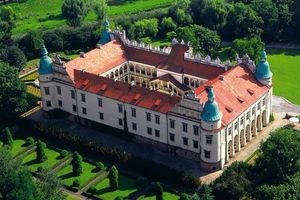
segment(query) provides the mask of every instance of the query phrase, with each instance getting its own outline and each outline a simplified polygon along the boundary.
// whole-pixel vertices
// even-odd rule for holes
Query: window
[[[123,109],[122,104],[118,104],[118,111],[119,113],[123,113]]]
[[[123,120],[120,118],[118,118],[118,122],[120,126],[123,126]]]
[[[241,126],[244,122],[244,117],[241,117],[240,122]]]
[[[232,131],[232,127],[229,127],[228,132],[229,135],[231,135]]]
[[[206,135],[206,144],[212,144],[212,140],[213,136],[211,135]]]
[[[263,101],[263,106],[265,106],[266,102],[266,98],[264,98]]]
[[[132,117],[136,117],[136,109],[135,108],[131,108]]]
[[[155,135],[156,137],[160,137],[160,131],[159,130],[155,130]]]
[[[99,119],[102,120],[104,119],[104,114],[101,112],[99,112]]]
[[[235,130],[237,130],[238,124],[238,122],[235,122],[234,127]]]
[[[183,138],[183,144],[187,146],[188,144],[188,138],[184,137]]]
[[[50,95],[50,91],[49,87],[45,87],[44,90],[45,91],[45,95]]]
[[[159,115],[155,115],[155,120],[156,124],[160,124],[160,116]]]
[[[256,114],[255,113],[255,107],[253,107],[252,110],[252,115]]]
[[[147,121],[151,121],[151,113],[146,112],[146,119]]]
[[[193,147],[197,149],[198,149],[198,141],[194,140],[193,141]]]
[[[101,107],[103,106],[103,103],[101,98],[98,98],[98,106]]]
[[[194,135],[198,135],[199,133],[199,127],[195,125],[193,125]]]
[[[51,107],[51,101],[46,101],[46,105],[47,107]]]
[[[61,87],[60,86],[56,86],[57,90],[57,94],[60,95],[61,95]]]
[[[170,134],[170,141],[174,141],[173,142],[175,141],[175,134],[171,133]]]
[[[133,130],[137,130],[137,124],[136,123],[132,123],[132,128]]]
[[[250,116],[250,111],[248,111],[246,115],[246,119],[249,120]]]
[[[58,100],[58,103],[59,107],[62,107],[62,101],[60,100]]]
[[[75,99],[75,91],[73,90],[71,90],[71,98],[74,99]]]
[[[257,110],[261,109],[260,108],[260,101],[257,105]]]
[[[147,126],[147,131],[148,135],[152,135],[152,128],[148,127]]]
[[[77,110],[77,109],[76,105],[72,105],[73,112],[76,112]]]
[[[82,102],[86,102],[85,94],[81,93],[81,100]]]
[[[188,132],[188,128],[187,123],[182,122],[184,123],[182,123],[182,128],[183,132]]]
[[[82,107],[82,113],[86,115],[87,113],[87,111],[85,107]]]
[[[170,128],[175,129],[175,120],[171,119],[170,120]]]
[[[204,157],[206,158],[210,158],[211,155],[209,154],[212,152],[205,150],[204,151]]]

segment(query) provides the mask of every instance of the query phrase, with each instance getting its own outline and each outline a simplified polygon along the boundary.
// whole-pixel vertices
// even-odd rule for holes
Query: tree
[[[256,178],[259,183],[266,184],[281,184],[289,179],[287,178],[291,176],[300,171],[300,137],[299,132],[288,129],[279,129],[279,130],[271,134],[271,136],[266,142],[262,144],[260,150],[261,152],[257,158],[256,161],[255,169],[257,176]]]
[[[190,4],[191,4],[190,0],[176,0],[168,10],[168,13],[171,18],[179,25],[182,26],[191,24],[193,22],[192,18],[190,14]]]
[[[16,17],[16,15],[13,10],[10,6],[2,6],[0,9],[0,43],[3,42],[4,39],[11,36],[11,32],[15,25]]]
[[[118,173],[118,172],[117,168],[113,165],[111,168],[109,175],[109,179],[110,187],[112,190],[118,190],[119,186]]]
[[[175,23],[172,19],[171,17],[164,17],[161,22],[159,30],[160,31],[160,35],[163,36],[168,32],[175,31],[177,25]]]
[[[21,80],[18,77],[18,70],[2,62],[0,62],[0,113],[3,113],[0,117],[0,124],[2,125],[9,122],[14,119],[21,113],[26,110],[27,103],[26,100],[26,94],[25,87]]]
[[[139,38],[146,37],[146,36],[155,37],[157,35],[158,31],[158,20],[153,18],[151,19],[145,19],[137,21],[134,24],[134,28],[135,36]]]
[[[62,14],[65,18],[67,22],[67,24],[73,27],[75,27],[80,26],[87,13],[86,5],[84,0],[64,0],[62,7]]]
[[[99,23],[100,22],[106,17],[107,13],[108,7],[105,0],[92,0],[90,3],[91,10],[97,15],[97,19]]]
[[[163,188],[161,184],[162,183],[157,182],[154,187],[156,188],[154,188],[155,192],[156,200],[163,200],[164,199],[163,194]]]
[[[199,198],[199,199],[204,200],[214,200],[214,197],[212,193],[212,188],[209,186],[205,184],[200,185],[197,189],[196,192],[196,193]]]
[[[16,46],[6,46],[5,49],[1,50],[0,53],[0,60],[7,63],[12,66],[16,67],[19,70],[17,71],[21,71],[24,67],[26,63],[27,59],[25,55],[21,49]]]
[[[55,173],[49,170],[43,169],[37,174],[36,186],[37,184],[37,192],[40,197],[44,200],[61,200],[66,199],[66,196],[63,190],[63,184],[61,180],[57,177]]]
[[[42,142],[39,140],[37,141],[36,156],[36,160],[39,162],[43,162],[48,159],[47,158],[47,157],[45,153],[46,144]]]
[[[13,145],[13,140],[10,129],[7,127],[2,131],[3,133],[3,145],[8,145],[10,147],[14,146]]]
[[[33,58],[40,57],[40,50],[43,45],[44,41],[43,43],[42,33],[39,31],[31,31],[25,35],[19,42],[19,45],[28,58]]]
[[[183,192],[180,196],[179,200],[190,200],[190,198],[188,194],[184,193]]]
[[[82,157],[78,152],[74,152],[73,156],[72,157],[72,161],[71,161],[73,173],[76,176],[80,176],[82,173]]]
[[[236,52],[238,54],[241,56],[243,56],[247,54],[249,57],[257,63],[260,59],[261,57],[261,53],[264,49],[264,43],[260,40],[262,39],[255,37],[257,38],[246,39],[248,38],[242,39],[237,39],[233,41],[233,48]]]
[[[234,200],[239,200],[247,191],[251,190],[251,185],[252,183],[250,178],[251,174],[251,168],[247,163],[241,162],[236,162],[232,164],[232,165],[225,169],[221,176],[216,179],[212,184],[213,192],[214,195],[217,200],[229,199]]]
[[[192,0],[191,3],[191,9],[193,13],[194,22],[197,23],[214,30],[217,30],[221,28],[225,25],[228,10],[227,12],[226,2],[223,0]]]
[[[242,3],[235,3],[230,9],[228,13],[226,26],[225,29],[225,35],[226,37],[231,39],[235,38],[260,36],[262,32],[262,27],[263,21],[251,7]]]

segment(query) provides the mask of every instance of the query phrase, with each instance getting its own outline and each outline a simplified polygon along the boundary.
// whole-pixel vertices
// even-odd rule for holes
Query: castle
[[[225,164],[268,124],[272,109],[272,76],[265,51],[263,52],[259,63],[255,66],[248,56],[237,59],[237,63],[234,67],[227,63],[223,63],[218,59],[214,60],[207,56],[203,58],[199,55],[194,55],[189,45],[173,39],[171,47],[162,49],[149,45],[128,40],[125,33],[118,30],[110,31],[108,22],[105,22],[105,29],[96,48],[86,53],[81,53],[80,57],[70,60],[55,56],[51,60],[45,47],[41,50],[42,55],[38,71],[43,110],[61,109],[69,113],[84,124],[97,123],[103,124],[132,133],[139,142],[151,143],[157,148],[166,150],[171,153],[198,161],[204,171],[214,171],[223,168]]]

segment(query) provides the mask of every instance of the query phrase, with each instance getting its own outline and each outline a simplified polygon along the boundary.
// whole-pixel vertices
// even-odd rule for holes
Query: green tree
[[[264,43],[260,40],[262,39],[255,37],[257,38],[246,39],[248,38],[242,39],[237,39],[233,41],[233,48],[236,52],[238,54],[241,56],[246,55],[246,54],[253,60],[257,63],[260,60],[261,54],[264,48]]]
[[[48,159],[47,158],[47,157],[45,153],[46,144],[42,142],[39,140],[38,139],[36,146],[37,147],[36,150],[36,160],[39,162],[43,162]]]
[[[161,184],[162,183],[157,182],[154,187],[156,188],[154,188],[155,192],[156,200],[163,200],[164,199],[163,194],[163,188]]]
[[[250,179],[251,173],[251,168],[247,163],[241,162],[236,162],[232,164],[232,165],[225,169],[221,176],[216,179],[212,184],[213,192],[214,195],[217,200],[229,199],[232,200],[239,200],[247,191],[251,190],[251,185],[252,183]]]
[[[117,168],[113,165],[111,168],[109,175],[109,180],[110,188],[113,190],[118,190],[119,186],[119,183],[118,172]]]
[[[226,3],[224,0],[192,0],[191,3],[191,7],[193,14],[194,22],[197,23],[214,30],[217,30],[221,28],[225,25],[227,14],[228,13]]]
[[[11,120],[15,119],[18,115],[26,110],[27,103],[26,100],[26,94],[25,87],[21,80],[18,77],[18,70],[2,62],[0,62],[0,113],[3,113],[0,117],[0,126],[6,123],[11,122]]]
[[[2,131],[3,133],[3,145],[7,145],[11,147],[13,146],[13,140],[11,132],[9,128],[7,127]]]
[[[41,198],[41,199],[46,200],[61,200],[66,199],[66,196],[63,190],[63,184],[61,180],[57,177],[55,173],[49,170],[43,169],[37,174],[36,186],[37,184],[37,192]]]
[[[184,193],[183,192],[180,196],[179,200],[190,200],[190,198],[188,194]]]
[[[158,20],[153,18],[151,19],[146,19],[140,20],[134,23],[135,36],[139,38],[144,37],[150,36],[151,37],[155,37],[157,35],[158,31]]]
[[[160,30],[160,35],[163,36],[168,32],[175,31],[177,26],[174,21],[173,21],[171,17],[164,17],[161,22],[160,25],[159,32]]]
[[[13,10],[10,6],[1,6],[0,9],[0,43],[3,42],[4,39],[11,36],[11,32],[15,25],[16,17],[16,15]]]
[[[294,131],[289,129],[279,129],[279,130],[271,134],[271,137],[263,143],[260,149],[261,152],[257,158],[256,161],[255,167],[257,175],[256,179],[261,183],[270,184],[280,184],[286,181],[290,175],[291,176],[300,171],[300,135],[298,131]]]
[[[86,5],[84,0],[64,0],[62,7],[62,14],[65,18],[67,22],[67,24],[73,27],[76,27],[81,25],[87,13]]]
[[[6,46],[5,49],[1,50],[0,53],[0,60],[7,63],[12,66],[16,67],[19,70],[17,71],[21,71],[24,67],[27,61],[27,59],[25,55],[21,49],[16,46]]]
[[[91,10],[97,15],[97,19],[99,23],[100,22],[106,17],[107,13],[108,7],[105,0],[92,0],[90,3]]]
[[[212,192],[213,192],[211,187],[209,185],[203,184],[201,185],[197,188],[196,193],[200,200],[214,200],[214,197]]]
[[[19,45],[28,58],[33,58],[40,57],[40,50],[44,42],[43,41],[42,35],[41,31],[31,31],[25,35],[19,42]]]
[[[231,39],[235,38],[260,36],[261,32],[262,34],[262,29],[263,21],[251,7],[242,3],[235,3],[230,9],[228,13],[226,26],[225,29],[225,36]]]
[[[74,175],[79,176],[82,174],[82,157],[78,152],[74,152],[73,156],[72,157],[72,161],[71,161],[73,173]]]
[[[193,22],[192,17],[190,14],[190,4],[191,4],[190,0],[176,0],[168,10],[168,13],[171,18],[180,26],[187,25],[191,24]]]

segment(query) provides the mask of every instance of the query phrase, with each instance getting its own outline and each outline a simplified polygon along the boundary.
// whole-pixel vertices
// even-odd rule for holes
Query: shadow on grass
[[[28,166],[41,163],[43,162],[39,162],[35,159],[33,160],[31,160],[23,164],[27,166]]]
[[[100,195],[110,192],[114,191],[110,188],[109,187],[101,189],[96,192],[96,195]]]
[[[278,48],[267,48],[267,53],[270,55],[274,55],[283,54],[289,56],[300,56],[300,50],[296,49],[292,49]]]
[[[70,172],[66,174],[60,176],[59,178],[64,179],[62,180],[74,177],[77,177],[72,173],[74,172]]]
[[[90,171],[93,173],[97,173],[101,171],[102,170],[100,170],[95,167],[95,168]]]

